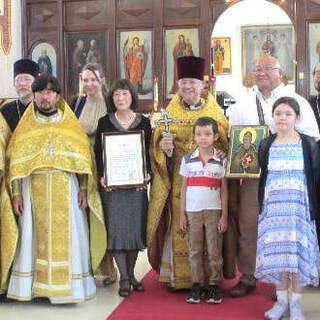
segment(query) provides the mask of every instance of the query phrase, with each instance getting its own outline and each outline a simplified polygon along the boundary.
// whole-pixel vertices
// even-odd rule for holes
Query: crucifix
[[[165,137],[171,137],[173,136],[171,132],[170,131],[169,124],[177,122],[178,121],[174,118],[170,118],[169,114],[166,110],[162,109],[161,110],[161,119],[157,120],[155,120],[155,124],[160,125],[160,124],[164,124],[165,129],[163,133],[162,131],[162,136]],[[172,157],[173,151],[173,149],[169,149],[165,151],[165,152],[168,157]]]

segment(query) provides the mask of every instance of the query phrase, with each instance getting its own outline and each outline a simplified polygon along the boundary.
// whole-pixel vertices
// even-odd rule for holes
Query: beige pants
[[[222,268],[223,264],[222,251],[222,244],[223,236],[218,231],[218,225],[221,215],[221,210],[204,210],[200,212],[187,212],[188,223],[189,229],[188,234],[189,258],[193,283],[199,283],[203,285],[205,280],[204,255],[205,248],[207,248],[207,258],[209,266],[208,277],[209,284],[219,284],[222,279]]]

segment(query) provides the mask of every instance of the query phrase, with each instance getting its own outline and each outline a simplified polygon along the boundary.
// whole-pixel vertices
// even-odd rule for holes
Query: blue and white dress
[[[255,277],[263,281],[278,284],[281,282],[281,272],[299,273],[299,282],[301,286],[311,285],[318,286],[320,267],[320,255],[315,223],[310,217],[306,178],[304,171],[304,166],[303,153],[301,143],[279,144],[273,143],[270,149],[269,155],[268,174],[266,182],[265,193],[262,211],[259,216],[257,249],[256,268]]]

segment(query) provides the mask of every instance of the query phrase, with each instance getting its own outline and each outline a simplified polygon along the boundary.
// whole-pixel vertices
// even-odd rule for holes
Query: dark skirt
[[[146,221],[148,205],[147,190],[139,191],[135,189],[126,189],[107,192],[101,189],[100,192],[104,210],[105,221],[107,229],[107,251],[126,250],[141,250],[146,248]]]

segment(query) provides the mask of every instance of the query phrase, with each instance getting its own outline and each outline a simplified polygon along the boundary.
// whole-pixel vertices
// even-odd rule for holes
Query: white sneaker
[[[279,320],[283,317],[285,317],[289,316],[289,304],[284,302],[284,301],[279,300],[281,301],[276,301],[272,308],[270,310],[266,311],[264,315],[265,319],[272,320]]]
[[[304,317],[303,311],[303,308],[300,300],[296,299],[298,300],[291,301],[290,304],[290,320],[303,320],[307,319]]]

